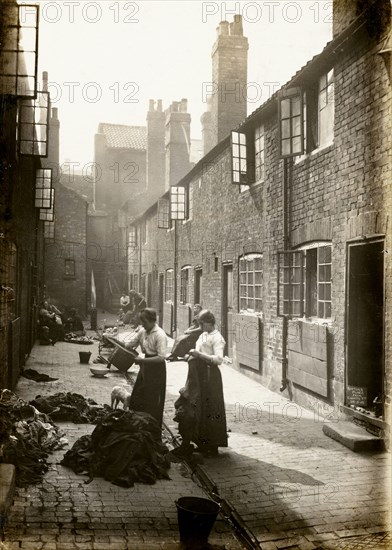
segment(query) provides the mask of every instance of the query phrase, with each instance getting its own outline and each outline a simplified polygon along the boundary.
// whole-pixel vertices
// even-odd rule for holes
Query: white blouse
[[[157,355],[163,358],[166,358],[167,344],[167,338],[166,334],[162,328],[161,329],[156,323],[153,328],[148,332],[143,328],[137,329],[130,337],[126,339],[126,346],[128,349],[135,348],[140,344],[143,353],[150,355]]]
[[[212,357],[212,362],[216,365],[220,365],[223,361],[224,351],[225,345],[225,341],[223,337],[219,331],[216,329],[210,333],[206,332],[203,332],[198,339],[195,346],[195,349],[200,352],[208,355]]]

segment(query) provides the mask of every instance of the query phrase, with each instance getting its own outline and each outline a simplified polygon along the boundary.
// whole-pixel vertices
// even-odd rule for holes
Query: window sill
[[[258,187],[265,183],[265,180],[260,180],[256,182],[255,182],[250,185],[246,186],[247,188],[242,190],[240,189],[240,195],[242,195],[249,192],[256,187]]]
[[[192,218],[188,218],[190,219],[183,220],[182,225],[185,225],[192,221]]]
[[[63,279],[68,279],[66,280],[72,279],[76,279],[76,275],[63,275]]]
[[[323,318],[313,317],[297,317],[291,320],[297,321],[295,322],[300,321],[308,324],[312,324],[325,325],[329,327],[334,325],[335,321],[334,317],[322,319]]]
[[[296,166],[302,163],[307,159],[311,159],[319,154],[323,154],[327,153],[331,150],[332,150],[334,143],[333,142],[326,144],[315,149],[310,152],[295,158],[294,165]]]

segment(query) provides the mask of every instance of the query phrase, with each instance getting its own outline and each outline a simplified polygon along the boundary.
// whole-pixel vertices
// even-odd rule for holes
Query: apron
[[[141,365],[132,393],[129,405],[129,409],[149,413],[162,425],[164,405],[165,401],[166,383],[166,364],[164,359],[162,358],[161,362],[150,365]],[[146,354],[145,357],[154,357],[157,355],[150,355]]]

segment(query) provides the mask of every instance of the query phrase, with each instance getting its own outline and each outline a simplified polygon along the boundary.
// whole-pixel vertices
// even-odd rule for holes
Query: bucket
[[[178,517],[178,522],[181,542],[187,544],[189,548],[201,548],[205,545],[207,545],[207,541],[220,509],[219,505],[213,501],[204,498],[196,497],[181,497],[176,502]]]
[[[79,351],[80,363],[87,364],[88,364],[91,356],[91,352],[85,352],[81,351],[80,353]]]

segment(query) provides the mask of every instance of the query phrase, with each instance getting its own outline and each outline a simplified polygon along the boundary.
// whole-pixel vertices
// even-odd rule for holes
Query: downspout
[[[177,220],[174,220],[174,277],[173,275],[174,281],[174,301],[173,320],[173,324],[172,331],[173,333],[177,331],[177,286],[178,261],[178,239],[177,230],[178,232]]]
[[[142,269],[142,233],[141,228],[140,226],[139,245],[139,272],[138,291],[140,292],[141,285]]]
[[[289,191],[292,181],[292,158],[283,158],[283,190],[282,188],[283,195],[283,246],[284,250],[288,250],[290,246],[289,233]],[[283,392],[288,386],[287,372],[288,368],[287,350],[288,332],[288,316],[284,315],[282,319],[282,341],[281,382],[280,392]]]

